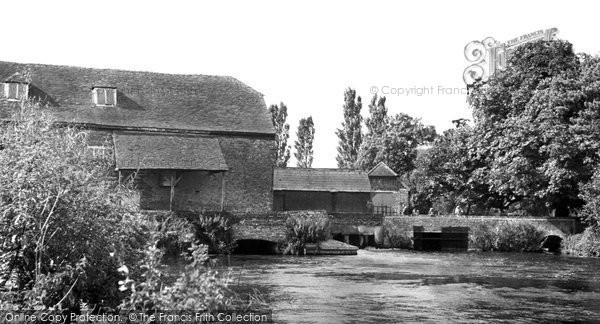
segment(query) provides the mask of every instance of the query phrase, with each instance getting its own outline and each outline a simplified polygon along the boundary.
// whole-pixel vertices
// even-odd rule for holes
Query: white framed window
[[[98,106],[116,106],[117,100],[117,89],[109,87],[93,87],[93,94],[94,104]]]
[[[10,101],[18,101],[26,99],[28,95],[28,83],[12,82],[4,82],[4,97]]]
[[[94,157],[104,156],[108,152],[109,148],[104,146],[88,145],[87,148],[88,150],[92,155]]]

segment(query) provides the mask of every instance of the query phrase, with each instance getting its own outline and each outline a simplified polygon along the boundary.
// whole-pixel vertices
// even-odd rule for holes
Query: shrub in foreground
[[[229,272],[221,273],[211,267],[208,255],[208,247],[204,245],[193,245],[190,249],[191,255],[185,256],[189,263],[174,284],[169,286],[164,285],[166,277],[164,267],[161,263],[163,251],[157,248],[155,244],[151,244],[147,248],[142,280],[135,280],[130,277],[129,270],[125,265],[119,269],[126,278],[119,282],[121,291],[130,292],[129,297],[124,299],[121,305],[122,310],[132,311],[151,312],[170,310],[202,310],[209,311],[230,309],[234,300],[234,295],[228,287],[231,277]]]
[[[122,262],[136,264],[140,257],[139,250],[145,245],[144,224],[126,198],[131,193],[129,187],[118,184],[114,175],[114,163],[110,148],[103,154],[93,154],[87,148],[87,131],[70,126],[58,126],[43,112],[44,108],[25,101],[10,122],[2,123],[0,133],[0,240],[0,290],[7,289],[10,293],[0,293],[0,301],[23,307],[52,307],[77,310],[82,302],[97,307],[115,307],[123,296],[119,291],[117,283],[120,278],[117,269]]]
[[[528,223],[511,221],[499,222],[494,225],[481,225],[471,228],[470,233],[470,247],[485,251],[516,252],[528,252],[541,250],[541,243],[545,235],[544,231],[533,225]]]

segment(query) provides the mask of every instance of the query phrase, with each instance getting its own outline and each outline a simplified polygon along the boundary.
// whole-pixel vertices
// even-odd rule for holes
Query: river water
[[[428,253],[400,250],[359,250],[358,256],[307,256],[303,257],[254,255],[234,255],[229,260],[235,279],[233,289],[241,293],[257,289],[273,311],[273,317],[276,323],[346,323],[450,322],[473,323],[502,322],[513,323],[583,321],[600,322],[600,259],[579,258],[533,253]]]

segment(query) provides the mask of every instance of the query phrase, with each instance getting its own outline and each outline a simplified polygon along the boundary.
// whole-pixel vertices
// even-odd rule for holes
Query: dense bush
[[[583,219],[588,225],[593,227],[600,228],[600,166],[599,166],[590,181],[583,186],[581,191],[580,196],[586,203],[580,211],[580,215]]]
[[[58,126],[43,112],[44,108],[24,103],[13,121],[1,124],[0,141],[0,225],[0,309],[44,307],[78,312],[83,306],[96,312],[114,311],[120,308],[141,310],[162,309],[222,309],[231,304],[232,297],[227,287],[229,276],[212,269],[208,263],[207,248],[192,245],[196,237],[192,226],[184,219],[171,215],[161,221],[137,212],[135,205],[131,205],[133,193],[131,186],[119,184],[114,173],[114,161],[110,146],[103,154],[93,154],[87,148],[87,131],[66,125]],[[189,265],[173,285],[165,285],[161,259],[164,253],[159,247],[166,248],[173,244],[179,249],[192,246]],[[197,216],[195,225],[204,229],[199,236],[225,251],[229,247],[218,242],[231,230],[222,216]]]
[[[295,255],[302,254],[306,243],[316,243],[329,239],[331,234],[330,227],[330,220],[328,216],[324,214],[308,213],[302,214],[290,215],[286,221],[286,236],[285,241],[284,254],[293,254]]]
[[[206,212],[178,211],[175,215],[182,219],[186,219],[193,229],[194,241],[200,244],[208,245],[208,253],[229,254],[235,249],[236,244],[233,238],[232,216],[226,212]]]
[[[159,217],[157,220],[157,240],[156,247],[164,251],[164,257],[179,257],[182,253],[186,252],[195,240],[195,233],[193,224],[185,218],[180,217],[174,213],[169,212],[165,217]]]
[[[158,229],[159,234],[158,241],[158,247],[164,249],[167,256],[171,256],[178,255],[188,250],[192,243],[207,245],[209,253],[224,254],[229,254],[236,248],[236,243],[233,238],[233,230],[231,221],[232,217],[225,212],[209,212],[179,211],[177,212],[169,212],[158,216],[157,221],[159,222]]]
[[[125,266],[119,269],[127,278],[119,282],[121,291],[130,292],[129,296],[125,298],[120,306],[121,310],[151,312],[169,310],[201,310],[205,311],[226,310],[232,307],[235,295],[228,287],[231,277],[229,272],[222,273],[211,268],[207,245],[193,245],[190,249],[191,254],[186,257],[189,263],[174,284],[168,286],[164,285],[166,275],[161,262],[163,252],[151,243],[146,250],[146,257],[143,266],[142,280],[135,280],[130,277],[129,269]]]
[[[42,306],[75,309],[82,303],[98,306],[111,307],[117,306],[124,294],[119,292],[117,282],[120,278],[117,268],[124,262],[136,265],[141,256],[137,251],[145,245],[143,220],[128,203],[130,188],[117,183],[114,173],[112,153],[109,148],[104,154],[92,154],[87,148],[87,132],[72,126],[57,127],[44,112],[44,108],[24,102],[11,121],[1,125],[0,140],[0,245],[0,287],[11,291],[0,298],[4,302],[15,303],[24,307]]]
[[[233,239],[233,230],[227,216],[220,213],[216,213],[214,214],[199,214],[192,222],[194,225],[196,233],[196,240],[201,244],[206,244],[209,249],[208,251],[212,253],[229,254],[235,249],[236,245],[235,241]]]
[[[404,229],[393,222],[386,222],[384,225],[384,236],[387,240],[390,248],[396,248],[409,249],[413,247],[413,241],[411,236],[406,234]]]
[[[538,251],[541,250],[541,244],[545,235],[544,231],[531,224],[521,222],[509,221],[505,221],[492,225],[480,225],[472,227],[470,231],[470,247],[485,251],[518,252]]]
[[[593,227],[588,227],[583,233],[569,236],[561,242],[561,252],[567,254],[588,257],[600,257],[600,229]]]

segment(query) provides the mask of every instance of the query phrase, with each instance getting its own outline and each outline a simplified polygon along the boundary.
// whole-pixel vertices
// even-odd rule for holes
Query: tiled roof
[[[269,134],[274,134],[271,120],[261,94],[232,77],[197,75],[183,75],[117,70],[34,64],[23,64],[0,61],[0,82],[21,79],[26,75],[31,81],[29,93],[30,98],[38,98],[53,109],[53,113],[59,121],[72,122],[118,128],[141,128],[209,132],[235,132]],[[93,102],[92,87],[117,87],[117,107],[96,107]],[[0,99],[0,118],[8,118],[13,104]]]
[[[371,169],[368,173],[369,176],[382,177],[396,177],[399,175],[396,173],[383,162],[379,162],[376,166]]]
[[[347,192],[370,192],[371,188],[369,179],[366,172],[354,170],[326,169],[292,168],[275,168],[273,190],[310,191]]]
[[[224,171],[228,169],[219,144],[218,139],[205,137],[150,135],[114,134],[115,150],[115,156],[117,169],[167,169],[190,170],[201,170]]]

